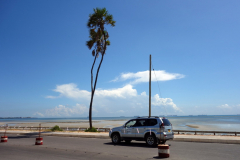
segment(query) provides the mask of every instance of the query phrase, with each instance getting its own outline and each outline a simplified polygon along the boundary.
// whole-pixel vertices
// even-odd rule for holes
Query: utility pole
[[[151,53],[150,55],[150,60],[149,73],[149,117],[151,117]]]

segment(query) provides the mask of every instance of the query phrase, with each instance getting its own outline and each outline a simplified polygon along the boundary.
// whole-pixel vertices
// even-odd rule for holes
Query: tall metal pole
[[[150,55],[150,60],[149,73],[149,117],[151,117],[151,53]]]
[[[39,137],[40,139],[40,134],[41,134],[40,130],[41,128],[41,124],[39,124]]]
[[[6,137],[6,133],[8,128],[8,124],[6,124],[5,129],[4,137],[5,135]]]

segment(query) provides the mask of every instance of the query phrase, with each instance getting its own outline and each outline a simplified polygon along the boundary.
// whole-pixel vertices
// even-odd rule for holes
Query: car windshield
[[[164,124],[164,126],[171,126],[171,124],[169,120],[167,119],[162,119]]]
[[[125,126],[127,127],[131,127],[135,125],[136,121],[137,120],[132,120],[128,122],[127,122]]]

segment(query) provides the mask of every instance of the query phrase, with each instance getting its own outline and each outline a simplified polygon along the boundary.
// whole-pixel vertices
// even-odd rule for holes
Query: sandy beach
[[[82,121],[69,122],[19,122],[15,121],[15,122],[8,123],[9,126],[20,127],[38,127],[40,123],[42,127],[52,127],[56,125],[60,126],[60,127],[79,128],[88,128],[89,126],[89,122],[86,120],[80,120]],[[224,129],[220,127],[211,125],[202,125],[198,124],[190,125],[178,125],[178,123],[173,123],[173,128],[176,130],[190,130],[209,131],[224,131]],[[121,126],[126,123],[126,120],[95,120],[91,122],[93,122],[93,126],[96,128],[111,128]],[[0,123],[0,125],[4,125],[7,123]]]
[[[18,126],[25,127],[38,127],[40,123],[42,127],[52,127],[56,125],[60,126],[61,127],[69,127],[84,128],[88,128],[89,126],[89,122],[86,120],[80,120],[82,121],[69,122],[20,122],[14,121],[10,123],[8,123],[9,126],[20,127]],[[121,126],[127,121],[125,120],[93,120],[93,127],[98,128],[111,128]],[[4,125],[7,123],[2,123],[1,121],[0,125]]]
[[[213,116],[199,117],[195,116],[197,117],[170,117],[168,118],[172,124],[174,130],[181,130],[202,131],[235,131],[240,132],[240,128],[239,117],[237,116]],[[41,122],[41,127],[52,127],[56,125],[61,126],[59,127],[80,128],[88,128],[89,126],[89,122],[87,118],[41,118],[34,118],[32,119],[16,119],[0,120],[0,126],[2,126],[8,124],[8,126],[17,127],[38,127]],[[129,120],[133,118],[134,117],[117,117],[103,118],[99,117],[101,118],[96,118],[92,120],[93,123],[93,127],[98,128],[110,128],[122,126],[124,124]]]

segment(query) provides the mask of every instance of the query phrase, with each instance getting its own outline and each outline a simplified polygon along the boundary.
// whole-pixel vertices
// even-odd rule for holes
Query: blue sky
[[[240,2],[235,0],[229,1],[225,0],[199,1],[186,0],[182,1],[175,0],[169,1],[152,0],[148,1],[138,0],[105,1],[51,0],[34,1],[0,0],[0,7],[0,116],[69,117],[87,117],[90,98],[90,71],[93,60],[91,52],[85,45],[89,34],[86,25],[89,14],[93,12],[93,8],[105,6],[116,22],[116,27],[106,26],[110,36],[111,45],[107,49],[99,75],[96,94],[93,106],[93,116],[100,116],[104,117],[121,116],[148,115],[148,85],[149,55],[152,54],[152,62],[155,73],[152,73],[152,115],[172,114],[177,115],[193,115],[206,114],[210,115],[229,114],[240,114],[240,73],[239,69],[240,49],[240,22],[239,18],[240,12]],[[159,80],[160,92],[155,77]]]

